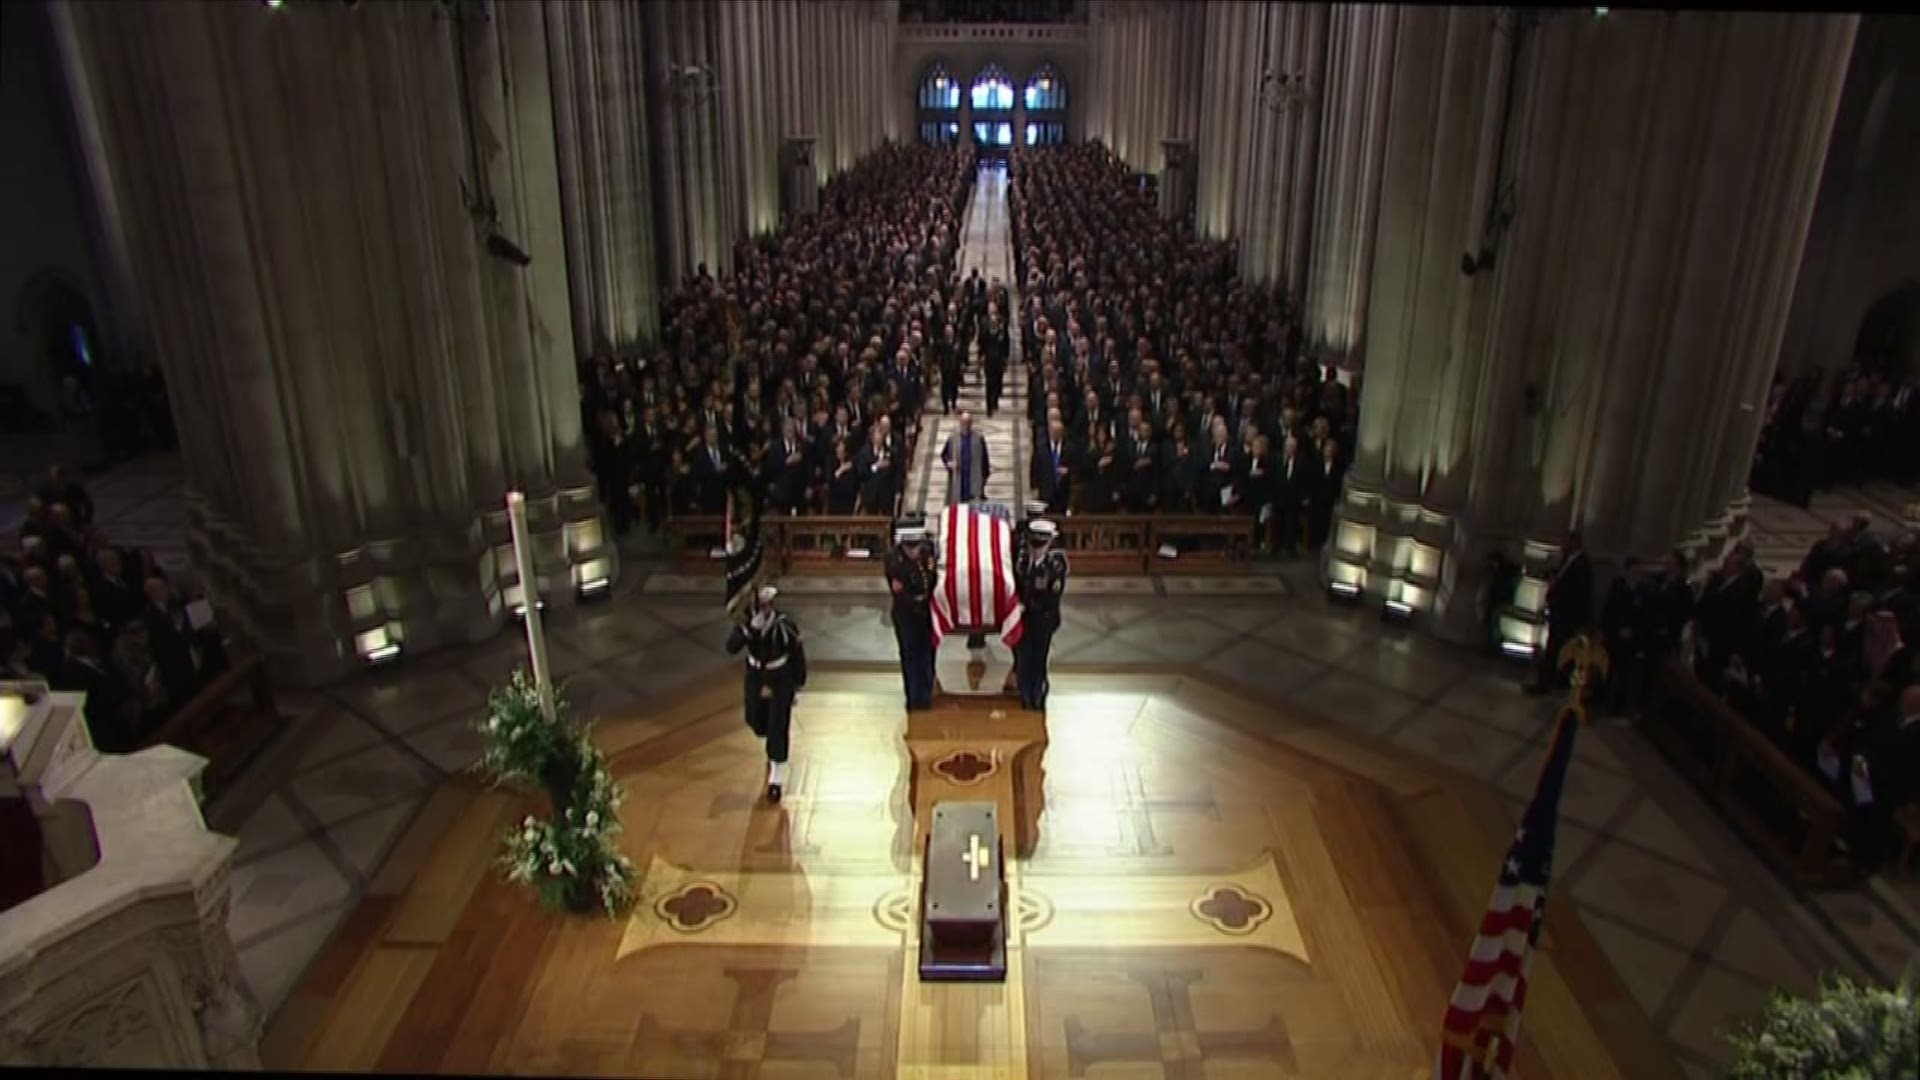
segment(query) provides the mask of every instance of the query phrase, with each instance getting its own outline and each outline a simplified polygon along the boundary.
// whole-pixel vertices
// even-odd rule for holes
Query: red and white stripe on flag
[[[1510,884],[1503,881],[1496,889],[1470,951],[1465,969],[1454,991],[1444,1021],[1436,1071],[1436,1080],[1476,1080],[1507,1077],[1510,1073],[1533,953],[1534,923],[1540,910],[1541,889],[1529,883]]]
[[[1013,538],[1010,524],[1003,518],[980,511],[970,504],[949,505],[943,512],[939,542],[942,553],[942,576],[933,599],[934,644],[956,629],[972,632],[997,631],[1008,646],[1016,646],[1021,638],[1023,608],[1018,598],[1013,565]]]

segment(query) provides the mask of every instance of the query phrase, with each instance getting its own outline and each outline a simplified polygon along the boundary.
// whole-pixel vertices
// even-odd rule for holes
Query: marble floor
[[[1772,986],[1807,992],[1825,970],[1888,981],[1920,967],[1920,886],[1877,878],[1860,890],[1810,894],[1776,878],[1631,728],[1600,723],[1583,737],[1567,793],[1554,883],[1556,903],[1572,903],[1688,1072],[1705,1077],[1724,1057],[1716,1031],[1762,1007]],[[1522,695],[1515,669],[1382,623],[1372,612],[1330,604],[1301,563],[1227,579],[1082,579],[1072,585],[1053,655],[1060,666],[1155,662],[1193,663],[1275,700],[1393,744],[1478,786],[1516,820],[1543,753],[1551,706]],[[285,735],[207,812],[210,824],[239,838],[230,926],[247,976],[269,1010],[276,1007],[351,909],[439,783],[474,762],[480,745],[472,729],[489,689],[524,659],[523,640],[511,632],[468,650],[425,656],[320,692],[284,694]],[[550,631],[555,672],[587,715],[632,713],[689,681],[728,667],[717,584],[632,562],[608,601],[556,617]],[[788,581],[788,596],[818,662],[885,663],[895,657],[891,630],[877,580]],[[178,461],[153,457],[92,481],[102,523],[114,536],[147,544],[175,565],[185,559]],[[1903,495],[1868,491],[1817,498],[1811,513],[1755,501],[1754,536],[1783,560],[1787,542],[1858,507],[1891,516]],[[0,511],[0,529],[18,519],[17,502]]]
[[[1883,883],[1856,892],[1805,895],[1774,877],[1630,728],[1601,724],[1583,738],[1566,797],[1555,889],[1559,902],[1574,903],[1647,1014],[1670,1036],[1676,1057],[1701,1076],[1722,1059],[1715,1030],[1761,1007],[1772,985],[1806,992],[1826,969],[1889,980],[1920,966],[1920,923],[1910,902]],[[210,811],[210,820],[240,837],[232,926],[245,971],[268,1006],[276,1005],[345,915],[439,779],[471,764],[479,747],[471,728],[489,687],[520,661],[521,641],[510,634],[469,652],[431,657],[315,695],[294,697],[289,735],[249,779]],[[1069,599],[1054,655],[1059,665],[1164,662],[1197,663],[1266,697],[1382,740],[1485,786],[1516,821],[1544,751],[1551,707],[1523,695],[1514,669],[1384,626],[1369,613],[1329,605],[1299,569],[1276,578],[1286,590],[1274,597],[1080,594]],[[556,621],[551,634],[555,669],[574,701],[591,715],[631,712],[690,680],[725,667],[723,615],[712,597],[652,592],[645,574],[629,574],[611,601]],[[810,656],[818,662],[888,662],[895,650],[881,597],[847,593],[794,595],[790,607],[808,633]]]
[[[1003,394],[994,417],[987,417],[984,367],[976,349],[971,349],[959,396],[959,409],[971,412],[975,428],[985,440],[992,470],[985,487],[985,500],[1004,504],[1017,513],[1024,503],[1027,486],[1027,399],[1021,345],[1014,333]],[[989,281],[996,277],[1007,285],[1014,311],[1021,303],[1012,268],[1007,169],[1002,166],[980,169],[963,228],[957,271],[964,277],[976,269]],[[924,418],[924,430],[911,465],[903,501],[908,510],[925,514],[929,520],[936,520],[947,504],[948,477],[938,458],[949,434],[956,429],[959,412],[946,417],[939,413],[939,398],[934,396]]]

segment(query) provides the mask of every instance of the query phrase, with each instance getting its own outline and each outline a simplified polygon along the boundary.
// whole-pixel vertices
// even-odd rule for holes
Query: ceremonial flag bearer
[[[1044,712],[1049,687],[1048,662],[1051,640],[1060,623],[1060,605],[1069,571],[1066,553],[1053,546],[1058,534],[1056,523],[1039,518],[1029,522],[1027,528],[1029,543],[1019,562],[1017,581],[1024,610],[1023,629],[1016,657],[1017,679],[1023,707]]]
[[[756,592],[750,617],[733,628],[725,645],[729,656],[745,650],[744,701],[746,722],[751,730],[764,741],[768,763],[767,798],[776,804],[781,798],[789,752],[789,733],[793,700],[807,679],[806,659],[798,625],[791,616],[775,608],[778,589],[767,585]]]
[[[896,547],[888,556],[885,571],[892,598],[892,621],[899,650],[907,707],[910,711],[930,708],[935,684],[933,632],[931,602],[936,580],[934,555],[925,526],[908,520],[896,532]]]

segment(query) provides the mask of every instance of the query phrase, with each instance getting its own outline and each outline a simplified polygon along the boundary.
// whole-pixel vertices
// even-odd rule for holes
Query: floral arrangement
[[[604,755],[591,743],[587,726],[574,720],[561,693],[555,692],[555,721],[548,724],[541,712],[537,685],[524,671],[516,670],[505,685],[492,693],[480,728],[487,742],[477,769],[495,785],[546,790],[552,805],[551,819],[529,815],[505,834],[500,866],[508,880],[533,887],[546,910],[584,913],[597,907],[616,918],[633,905],[632,864],[617,848],[621,829],[618,812],[626,793],[607,771]]]
[[[1920,988],[1907,981],[1892,989],[1858,985],[1839,976],[1823,986],[1816,998],[1807,1001],[1777,990],[1765,1015],[1751,1026],[1730,1036],[1736,1057],[1727,1075],[1738,1080],[1769,1080],[1788,1077],[1815,1080],[1868,1080],[1914,1076],[1915,1063],[1920,1061]]]

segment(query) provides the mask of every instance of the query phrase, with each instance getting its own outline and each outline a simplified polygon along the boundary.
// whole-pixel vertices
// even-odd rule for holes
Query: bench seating
[[[1074,573],[1092,576],[1130,576],[1146,573],[1177,574],[1228,574],[1241,571],[1254,555],[1253,520],[1245,515],[1073,515],[1056,518]],[[891,542],[892,519],[876,515],[807,515],[779,517],[769,515],[761,523],[766,565],[778,571],[820,575],[879,575]],[[671,517],[666,525],[670,545],[682,573],[717,576],[724,573],[725,560],[713,554],[723,546],[724,517],[717,515]],[[867,559],[846,558],[848,548],[864,548],[871,553]],[[1160,548],[1170,545],[1178,552],[1173,558],[1160,555]]]
[[[229,666],[200,689],[189,701],[143,738],[141,746],[170,745],[206,756],[210,763],[202,782],[203,800],[211,800],[281,733],[282,722],[275,705],[272,687],[262,660],[257,654],[235,655]],[[228,705],[243,692],[250,697],[248,712],[237,718]]]
[[[1846,817],[1842,805],[1818,780],[1704,684],[1679,661],[1671,661],[1657,673],[1652,698],[1638,721],[1641,731],[1713,800],[1732,824],[1749,839],[1763,856],[1810,886],[1846,885],[1857,878],[1857,871],[1835,848]]]

